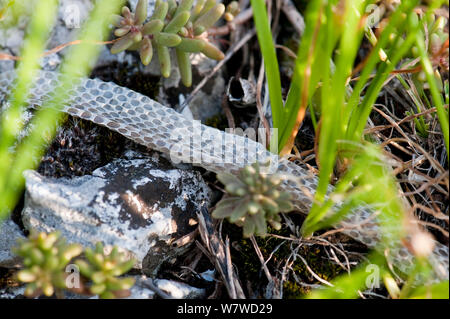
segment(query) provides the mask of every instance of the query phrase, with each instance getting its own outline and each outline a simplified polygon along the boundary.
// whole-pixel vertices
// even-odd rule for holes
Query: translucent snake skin
[[[189,163],[217,173],[225,171],[235,173],[241,168],[258,160],[262,163],[270,160],[272,167],[279,173],[298,177],[299,183],[287,179],[282,185],[283,189],[292,194],[295,208],[306,214],[312,204],[311,197],[316,188],[317,178],[304,168],[268,152],[263,145],[248,138],[224,132],[187,119],[172,109],[164,106],[145,96],[123,87],[96,79],[82,79],[67,92],[70,97],[62,108],[63,112],[95,123],[117,132],[139,144],[170,155],[171,159]],[[339,226],[344,228],[343,233],[373,249],[381,239],[381,231],[373,217],[373,211],[365,206],[351,212]],[[41,71],[37,76],[28,101],[30,105],[41,106],[59,84],[58,73]],[[437,242],[430,258],[435,270],[435,281],[449,280],[449,258],[448,247]],[[398,243],[391,246],[386,254],[391,263],[401,271],[407,273],[413,264],[413,256],[409,250]],[[15,73],[11,71],[0,74],[0,103],[6,100],[14,81]]]

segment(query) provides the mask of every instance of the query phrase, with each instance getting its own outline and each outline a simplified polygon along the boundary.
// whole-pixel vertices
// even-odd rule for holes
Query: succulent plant
[[[128,50],[139,50],[141,61],[145,66],[151,62],[153,54],[155,48],[160,63],[161,73],[166,78],[170,76],[171,70],[171,62],[169,48],[175,48],[179,70],[183,84],[188,87],[192,85],[192,75],[190,59],[190,53],[199,52],[212,59],[219,60],[224,59],[224,53],[208,41],[208,29],[214,25],[225,12],[225,6],[215,0],[198,0],[194,6],[194,0],[182,0],[178,3],[174,0],[157,0],[154,11],[148,22],[145,23],[147,15],[148,5],[147,0],[139,0],[134,13],[127,7],[122,7],[122,16],[115,17],[114,22],[117,27],[114,33],[119,38],[110,49],[113,54]],[[227,14],[227,20],[231,20],[239,11],[237,3],[229,7]]]
[[[278,212],[290,212],[293,208],[289,193],[278,190],[282,180],[281,176],[274,174],[263,174],[260,170],[259,164],[257,162],[249,166],[243,167],[237,177],[228,173],[221,173],[216,176],[225,186],[225,189],[230,196],[221,200],[217,205],[212,215],[215,218],[228,218],[229,221],[243,227],[243,235],[246,237],[256,234],[262,236],[267,235],[267,222],[278,231],[281,227],[281,218]]]
[[[421,15],[413,12],[408,18],[408,24],[416,26],[423,23],[423,27],[421,31],[424,33],[425,37],[428,41],[427,46],[429,56],[435,70],[435,76],[438,84],[438,88],[442,91],[443,89],[441,76],[437,67],[439,67],[443,70],[448,72],[449,67],[448,58],[448,38],[449,36],[445,29],[448,20],[443,16],[439,16],[438,18],[433,14],[429,16]],[[398,45],[402,44],[404,40],[404,35],[399,34],[395,29],[389,36],[390,45],[398,41]],[[419,72],[413,74],[413,79],[415,80],[416,84],[423,87],[424,82],[427,82],[424,70],[420,70]],[[418,47],[414,44],[406,55],[410,58],[416,58],[420,56]]]
[[[54,232],[47,234],[43,232],[39,233],[32,232],[28,238],[19,240],[19,246],[14,249],[15,253],[23,258],[25,268],[17,273],[18,280],[25,283],[28,283],[25,291],[25,295],[31,297],[43,294],[47,296],[51,296],[62,289],[66,288],[65,281],[66,276],[65,269],[68,263],[75,257],[81,254],[82,250],[82,246],[78,244],[68,244],[60,236],[60,232]]]
[[[92,280],[92,284],[89,289],[92,294],[99,295],[100,298],[105,299],[111,299],[129,296],[129,289],[133,286],[135,281],[134,278],[117,278],[127,272],[133,267],[135,260],[127,258],[124,253],[119,252],[117,247],[115,245],[109,254],[105,253],[103,244],[99,242],[96,245],[95,250],[88,248],[86,248],[84,253],[87,260],[78,259],[74,262],[79,268],[82,275]]]
[[[427,32],[428,46],[428,53],[431,58],[432,62],[435,66],[439,66],[448,72],[449,67],[448,60],[448,42],[445,48],[445,44],[448,40],[448,32],[444,31],[447,24],[447,19],[443,16],[441,16],[436,19],[434,13],[427,22],[427,26],[424,32]],[[416,79],[421,82],[426,82],[426,76],[423,70],[414,75]],[[439,71],[435,69],[435,76],[441,92],[443,90],[441,77]],[[419,57],[419,49],[414,45],[411,49],[411,53],[412,57]],[[419,21],[417,14],[413,14],[414,18]]]
[[[229,22],[233,20],[235,16],[239,14],[240,13],[240,9],[239,4],[237,1],[231,1],[227,6],[226,11],[224,15],[224,19]]]

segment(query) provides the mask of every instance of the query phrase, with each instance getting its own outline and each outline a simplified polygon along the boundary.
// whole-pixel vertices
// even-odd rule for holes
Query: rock
[[[175,299],[199,299],[204,298],[206,293],[205,289],[197,288],[193,287],[181,282],[174,281],[163,279],[157,279],[153,282],[159,289],[165,292]]]
[[[21,258],[12,253],[11,249],[16,246],[17,240],[21,238],[25,238],[20,229],[10,218],[0,222],[0,267],[9,268],[19,267],[20,265]]]
[[[21,285],[23,286],[13,287],[9,287],[2,289],[0,289],[0,299],[22,299],[27,298],[24,296],[25,290],[25,285]]]
[[[163,262],[172,260],[187,249],[184,240],[176,241],[195,229],[196,213],[202,205],[209,205],[210,190],[198,172],[175,169],[156,153],[151,157],[137,158],[133,152],[134,159],[119,159],[94,171],[92,175],[87,175],[70,179],[63,178],[57,179],[44,177],[34,171],[26,171],[24,175],[26,179],[25,206],[21,215],[26,229],[50,232],[59,229],[69,242],[76,242],[86,246],[94,246],[97,241],[102,241],[106,245],[116,245],[129,252],[137,259],[136,268],[142,268],[146,275],[155,275]]]
[[[171,280],[163,279],[153,279],[153,285],[171,297],[177,299],[197,299],[204,298],[206,293],[205,289],[196,288],[191,286],[184,283]],[[124,299],[153,299],[156,294],[145,281],[150,280],[145,276],[132,276],[136,279],[134,286],[130,289],[131,295]],[[88,299],[98,299],[98,296],[93,296]]]
[[[136,281],[134,286],[130,289],[131,293],[131,295],[125,299],[153,299],[153,298],[155,294],[149,287],[145,285],[146,276],[135,276]]]

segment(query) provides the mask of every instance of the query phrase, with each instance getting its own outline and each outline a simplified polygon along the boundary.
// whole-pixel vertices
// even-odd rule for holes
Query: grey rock
[[[155,279],[154,282],[155,286],[168,294],[173,298],[178,299],[199,299],[204,298],[206,293],[205,289],[197,288],[191,286],[184,283],[170,280],[162,279]]]
[[[9,287],[2,289],[0,289],[0,299],[22,299],[26,297],[24,296],[25,290],[25,285],[21,285],[23,286],[13,287]]]
[[[44,177],[34,171],[26,171],[24,175],[26,179],[25,207],[22,213],[22,218],[26,229],[50,232],[59,229],[69,242],[76,242],[86,246],[94,246],[97,241],[102,241],[106,246],[116,245],[128,252],[137,259],[136,268],[142,268],[145,274],[155,275],[164,261],[171,261],[189,247],[178,240],[195,229],[196,220],[195,213],[201,206],[209,203],[210,191],[198,172],[175,169],[155,152],[152,157],[129,159],[118,159],[86,176],[69,179],[56,179]]]
[[[0,267],[8,268],[12,268],[19,267],[21,259],[19,257],[12,253],[11,249],[16,246],[18,239],[25,238],[20,229],[10,218],[0,222]]]
[[[56,70],[59,65],[61,64],[61,60],[60,56],[56,53],[52,53],[54,54],[51,54],[42,58],[40,62],[42,70],[43,69],[44,70],[51,71]]]
[[[125,299],[153,299],[153,298],[155,294],[146,284],[145,286],[146,276],[135,276],[136,281],[134,286],[130,289],[131,295]]]
[[[10,60],[1,60],[0,63],[0,73],[13,70],[15,65],[14,61]],[[3,53],[9,54],[9,52],[5,52]]]
[[[184,283],[171,280],[163,279],[153,279],[153,285],[157,288],[171,297],[175,299],[199,299],[204,298],[206,293],[205,289],[193,287]],[[156,294],[145,281],[150,280],[145,276],[132,276],[136,279],[134,286],[130,290],[130,296],[124,299],[153,299]],[[98,296],[94,296],[89,299],[98,299]],[[73,299],[77,299],[76,295]],[[79,296],[80,298],[83,296]]]

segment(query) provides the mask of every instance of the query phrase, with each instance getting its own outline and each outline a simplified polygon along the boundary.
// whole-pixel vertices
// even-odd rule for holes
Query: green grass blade
[[[425,49],[425,43],[424,39],[423,34],[418,32],[415,38],[416,47],[418,48],[420,56],[421,62],[422,67],[426,75],[427,82],[429,86],[430,91],[432,100],[436,108],[438,117],[443,135],[446,149],[447,153],[447,161],[450,161],[449,152],[449,116],[448,112],[444,108],[443,99],[438,89],[434,75],[433,67]]]
[[[282,122],[282,115],[283,105],[280,76],[278,62],[277,58],[267,14],[267,11],[264,0],[251,0],[251,4],[253,11],[253,17],[256,28],[258,41],[262,52],[269,90],[269,94],[271,105],[273,121],[273,127],[279,129]]]
[[[280,117],[283,122],[279,129],[279,135],[278,148],[282,155],[290,152],[290,149],[283,150],[291,137],[295,126],[298,121],[298,114],[302,106],[304,113],[310,95],[314,92],[315,86],[321,77],[318,77],[323,73],[313,67],[314,62],[321,58],[326,59],[327,51],[318,49],[322,38],[323,32],[320,31],[322,26],[321,18],[324,5],[324,1],[320,0],[314,0],[309,3],[305,17],[306,25],[305,29],[296,58],[293,76],[285,106]],[[325,64],[321,60],[321,65]]]
[[[351,76],[353,65],[363,34],[363,29],[360,25],[360,21],[364,7],[364,1],[348,1],[346,4],[346,10],[345,14],[342,18],[345,23],[343,27],[343,31],[339,46],[339,53],[336,65],[336,69],[330,81],[330,90],[324,93],[321,118],[322,124],[320,134],[319,152],[320,164],[320,168],[319,183],[316,192],[315,198],[318,202],[322,202],[327,191],[329,182],[334,166],[337,153],[337,140],[341,139],[343,135],[343,111],[345,103],[347,79]]]
[[[106,36],[108,23],[105,18],[109,17],[118,10],[124,1],[122,0],[100,0],[96,5],[92,12],[90,17],[83,29],[81,37],[82,43],[78,46],[71,47],[61,67],[61,72],[64,76],[61,84],[55,88],[54,93],[50,99],[43,104],[41,109],[36,114],[32,121],[33,129],[20,145],[18,145],[14,162],[10,167],[7,173],[6,186],[4,190],[0,195],[0,218],[4,218],[10,212],[17,202],[20,192],[24,185],[24,179],[22,175],[24,170],[36,167],[36,159],[40,158],[45,150],[44,145],[45,141],[44,136],[54,136],[57,128],[57,123],[61,118],[60,108],[65,99],[67,90],[71,87],[71,83],[78,78],[87,75],[101,48],[100,46],[90,43],[93,41],[100,41]]]
[[[56,16],[57,10],[57,0],[52,0],[43,2],[35,1],[28,5],[35,5],[35,10],[30,22],[30,28],[25,40],[23,48],[21,52],[22,59],[19,63],[17,70],[17,81],[14,89],[11,95],[11,107],[3,113],[0,122],[0,195],[5,190],[6,184],[5,178],[11,166],[13,159],[10,150],[14,143],[17,135],[23,127],[20,119],[25,102],[28,97],[28,91],[30,87],[32,78],[39,66],[39,59],[42,52]],[[0,210],[0,217],[2,215]]]

